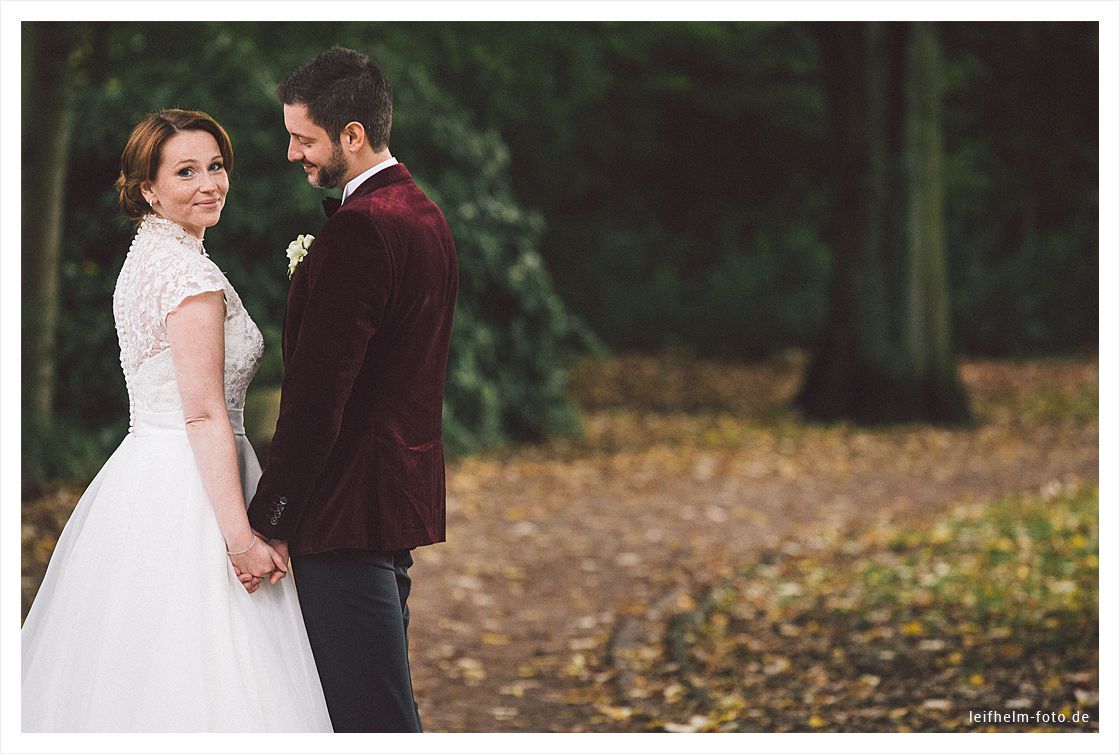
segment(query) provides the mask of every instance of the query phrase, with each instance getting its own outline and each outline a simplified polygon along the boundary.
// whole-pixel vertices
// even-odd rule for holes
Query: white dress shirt
[[[353,191],[365,181],[378,172],[393,165],[398,164],[398,160],[394,157],[390,157],[365,171],[349,181],[345,186],[340,200],[344,202]]]

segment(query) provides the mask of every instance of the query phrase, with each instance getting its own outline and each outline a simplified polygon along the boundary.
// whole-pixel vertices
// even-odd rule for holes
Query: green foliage
[[[200,108],[224,123],[234,143],[236,158],[228,204],[220,224],[207,233],[207,249],[235,286],[266,337],[266,355],[253,390],[267,391],[281,380],[280,337],[287,286],[283,248],[299,233],[314,232],[322,223],[321,192],[308,186],[300,171],[285,161],[287,136],[273,92],[282,75],[337,41],[375,54],[394,83],[397,95],[393,149],[445,212],[456,240],[461,266],[461,289],[450,362],[446,408],[448,445],[454,453],[508,439],[525,439],[578,430],[578,419],[565,396],[567,357],[597,346],[595,340],[559,299],[538,251],[543,225],[541,214],[522,209],[510,186],[508,149],[497,131],[479,128],[461,101],[408,59],[408,51],[381,47],[374,26],[325,24],[124,24],[95,24],[89,44],[80,51],[85,63],[79,85],[67,199],[57,409],[67,427],[79,428],[105,453],[125,429],[126,400],[111,312],[111,293],[133,230],[118,217],[112,185],[119,167],[119,153],[132,126],[146,113],[166,107]],[[32,465],[46,473],[54,466]]]
[[[652,349],[673,342],[725,356],[762,356],[794,343],[808,344],[823,324],[829,263],[820,239],[823,186],[813,176],[823,148],[823,101],[816,79],[815,50],[803,27],[788,24],[708,23],[607,23],[599,24],[520,24],[513,34],[509,24],[441,25],[430,35],[439,53],[430,59],[441,78],[468,92],[481,120],[500,129],[512,150],[514,184],[548,219],[541,249],[564,297],[612,347]]]
[[[521,200],[542,210],[547,222],[540,249],[563,297],[607,343],[618,348],[653,348],[680,342],[707,354],[754,357],[815,341],[824,324],[830,261],[822,222],[829,204],[846,196],[828,197],[824,180],[830,122],[822,91],[823,60],[806,23],[597,23],[463,24],[435,23],[380,29],[388,46],[408,50],[408,59],[463,96],[482,123],[500,130],[511,151],[513,183]],[[1097,271],[1096,32],[1092,24],[969,24],[943,24],[945,68],[946,236],[955,340],[964,352],[993,354],[1066,353],[1097,343]]]
[[[945,24],[947,71],[945,99],[947,235],[956,339],[962,349],[972,353],[1023,355],[1052,352],[1065,353],[1096,345],[1098,338],[1098,165],[1097,134],[1098,74],[1097,32],[1094,24]]]
[[[67,421],[58,421],[46,435],[35,432],[33,428],[23,427],[21,442],[21,461],[22,495],[25,499],[43,492],[45,483],[74,480],[86,481],[92,479],[104,464],[109,452],[121,442],[126,427],[113,423],[96,430]]]
[[[543,224],[541,214],[519,208],[509,185],[509,152],[497,131],[477,131],[464,111],[454,106],[423,70],[400,62],[397,67],[387,50],[377,56],[391,73],[398,95],[396,125],[401,135],[393,141],[404,155],[416,155],[425,189],[443,210],[455,233],[460,257],[460,288],[448,374],[448,399],[445,409],[445,437],[453,453],[506,440],[538,439],[547,434],[571,434],[579,431],[579,416],[566,398],[568,356],[575,353],[602,350],[594,336],[570,313],[556,292],[538,250]]]
[[[446,432],[455,449],[571,429],[577,424],[563,396],[566,354],[586,348],[593,338],[573,313],[613,348],[684,346],[702,354],[755,358],[815,341],[824,327],[832,265],[822,223],[832,200],[823,179],[830,126],[820,81],[826,65],[806,23],[165,23],[89,23],[75,52],[79,73],[67,200],[57,409],[63,421],[76,428],[122,427],[125,396],[117,364],[109,298],[132,230],[118,218],[111,186],[127,131],[145,113],[168,105],[204,109],[228,126],[238,161],[223,221],[207,234],[207,245],[266,335],[266,357],[257,381],[264,389],[280,381],[280,332],[286,289],[282,251],[292,237],[320,227],[319,196],[284,159],[286,138],[272,90],[283,75],[332,43],[349,45],[378,57],[398,90],[393,150],[444,209],[459,244],[463,284],[449,376]],[[1002,354],[1075,351],[1097,342],[1097,50],[1094,24],[944,24],[946,231],[955,341],[964,352]]]

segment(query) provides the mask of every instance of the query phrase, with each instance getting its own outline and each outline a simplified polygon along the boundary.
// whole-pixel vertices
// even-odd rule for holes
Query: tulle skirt
[[[265,583],[252,595],[237,580],[178,413],[137,415],[133,428],[84,493],[62,533],[22,631],[22,727],[24,732],[254,732],[331,731],[330,722],[290,573],[276,585]],[[246,499],[250,499],[262,472],[243,430],[240,412],[231,411]]]

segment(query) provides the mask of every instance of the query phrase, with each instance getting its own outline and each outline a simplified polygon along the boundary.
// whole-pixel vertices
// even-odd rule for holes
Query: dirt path
[[[985,500],[1055,484],[1095,482],[1098,474],[1097,362],[1056,362],[968,363],[961,369],[981,421],[973,429],[951,430],[914,426],[880,430],[805,425],[779,410],[798,380],[795,364],[776,370],[745,369],[726,378],[742,385],[770,385],[751,405],[681,414],[603,408],[589,415],[587,439],[461,461],[449,468],[448,543],[416,551],[411,634],[415,692],[429,731],[605,731],[621,729],[608,712],[613,700],[640,697],[643,689],[621,687],[606,654],[608,640],[623,619],[662,620],[667,606],[655,603],[675,585],[690,589],[751,561],[785,536],[899,511],[935,516],[939,509],[966,500]]]

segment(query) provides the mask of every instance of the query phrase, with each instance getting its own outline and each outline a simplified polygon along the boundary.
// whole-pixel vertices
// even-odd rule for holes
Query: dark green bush
[[[534,438],[578,430],[578,418],[565,396],[567,357],[596,346],[594,339],[559,299],[539,252],[543,217],[517,203],[510,185],[509,152],[498,132],[477,127],[469,109],[403,56],[366,39],[340,40],[335,25],[99,24],[97,25],[78,87],[67,198],[56,406],[64,436],[82,438],[81,448],[49,438],[27,451],[25,474],[81,478],[92,467],[67,457],[105,456],[127,427],[127,404],[111,310],[112,290],[132,234],[131,226],[119,218],[112,189],[121,150],[132,126],[146,113],[168,106],[206,110],[226,126],[234,143],[237,163],[223,221],[207,233],[207,250],[234,284],[266,337],[266,355],[255,384],[264,389],[281,378],[280,332],[287,289],[285,246],[299,233],[315,232],[322,223],[321,196],[285,158],[287,136],[273,92],[283,74],[339,40],[376,54],[397,89],[393,150],[445,212],[456,240],[461,265],[461,287],[448,377],[446,433],[453,453],[510,439]]]

